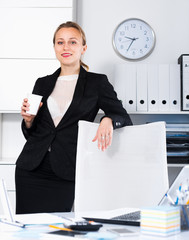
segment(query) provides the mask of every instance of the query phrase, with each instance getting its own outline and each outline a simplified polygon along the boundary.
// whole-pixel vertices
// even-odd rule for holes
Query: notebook
[[[102,211],[91,215],[90,213],[86,215],[84,214],[83,213],[83,217],[87,220],[92,220],[96,222],[106,223],[113,224],[118,224],[127,225],[140,226],[140,209],[136,208],[121,208],[123,209],[119,209],[108,211]],[[166,196],[167,193],[175,202],[176,198],[175,194],[180,185],[187,181],[188,183],[189,181],[189,166],[185,166],[178,175],[165,195],[163,196],[158,205],[164,205],[168,206],[171,204]]]

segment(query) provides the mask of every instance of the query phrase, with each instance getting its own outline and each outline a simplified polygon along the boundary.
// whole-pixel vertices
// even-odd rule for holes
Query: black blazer
[[[57,127],[55,127],[47,106],[47,100],[53,89],[60,73],[60,67],[54,74],[38,79],[35,84],[33,91],[33,93],[38,94],[43,96],[42,100],[43,104],[34,120],[31,128],[27,129],[23,120],[22,123],[22,130],[27,141],[17,160],[16,165],[21,168],[28,170],[33,170],[39,165],[47,152],[49,147],[51,146],[50,159],[52,167],[56,174],[62,178],[69,180],[75,180],[76,151],[77,145],[78,123],[79,119],[93,122],[100,108],[105,112],[105,116],[112,118],[114,129],[128,125],[132,125],[130,118],[126,111],[122,106],[121,102],[117,98],[117,96],[112,86],[105,75],[88,72],[81,67],[73,98],[69,108],[61,120]]]

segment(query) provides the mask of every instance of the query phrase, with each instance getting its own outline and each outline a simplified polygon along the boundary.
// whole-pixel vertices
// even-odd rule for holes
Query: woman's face
[[[83,41],[82,37],[80,33],[77,29],[71,27],[69,28],[63,28],[59,30],[56,34],[55,38],[55,42],[54,47],[56,56],[59,61],[60,61],[62,67],[63,66],[75,66],[80,65],[80,60],[82,53],[83,55],[87,48],[86,44],[84,47],[82,43]]]

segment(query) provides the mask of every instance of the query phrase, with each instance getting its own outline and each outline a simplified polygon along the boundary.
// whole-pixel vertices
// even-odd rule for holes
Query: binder
[[[174,111],[176,112],[180,111],[180,66],[177,64],[170,64],[170,96],[170,101],[169,105],[170,111]]]
[[[169,65],[167,64],[159,64],[159,73],[158,77],[159,87],[159,111],[166,112],[164,111],[169,111]]]
[[[145,64],[139,64],[141,65],[137,65],[137,111],[146,112],[147,112],[147,65]]]
[[[125,65],[126,69],[125,81],[126,87],[125,86],[126,94],[126,100],[125,104],[126,106],[126,110],[129,112],[136,112],[136,65],[134,64],[127,64]]]
[[[159,108],[159,100],[158,93],[159,95],[158,86],[158,64],[148,64],[147,68],[148,88],[147,92],[148,98],[148,107],[147,107],[149,112],[157,112]]]
[[[122,102],[124,108],[126,108],[126,73],[127,71],[126,64],[117,64],[115,65],[114,78],[114,88],[117,94],[118,99]]]
[[[184,54],[179,57],[178,62],[180,64],[180,68],[181,86],[181,110],[184,111],[188,111],[189,109],[189,54]]]

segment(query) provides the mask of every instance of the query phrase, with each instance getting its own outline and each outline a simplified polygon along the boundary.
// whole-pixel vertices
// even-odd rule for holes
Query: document
[[[64,223],[64,219],[60,217],[55,215],[56,214],[44,213],[36,213],[34,214],[21,214],[15,215],[15,219],[20,222],[24,223],[26,225],[31,225],[35,224],[36,225],[51,224]]]

